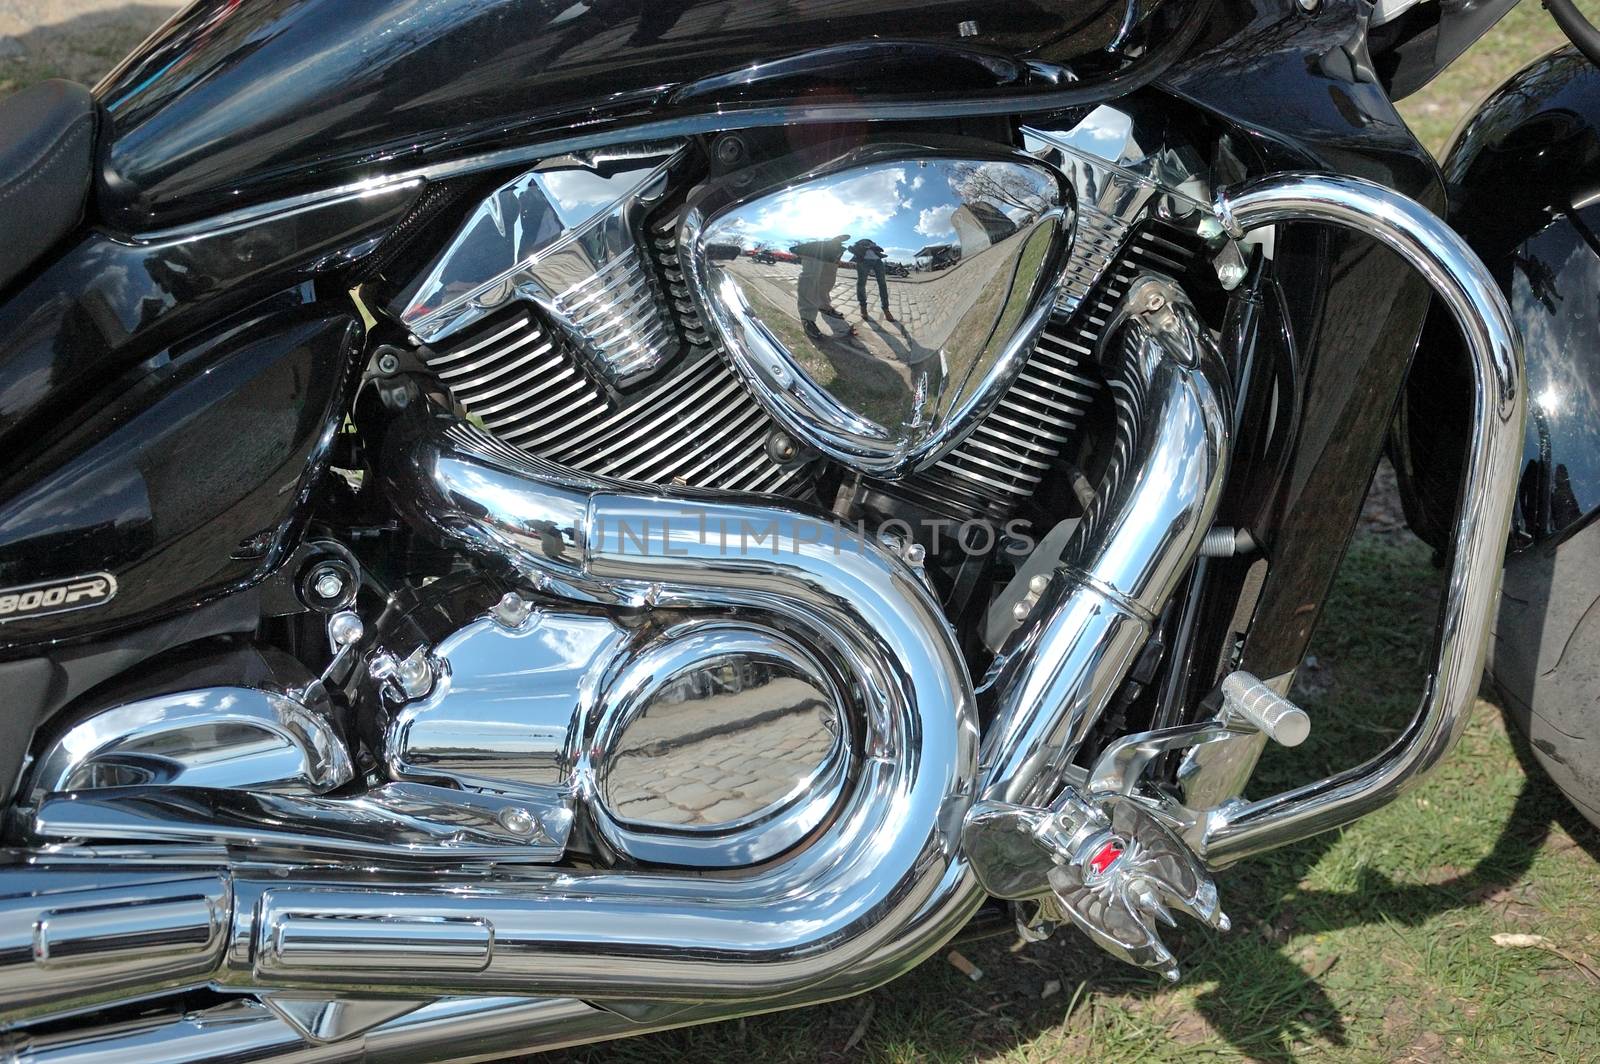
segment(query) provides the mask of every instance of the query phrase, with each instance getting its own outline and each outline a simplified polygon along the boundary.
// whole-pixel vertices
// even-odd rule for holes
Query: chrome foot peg
[[[1015,900],[1044,900],[1044,916],[1055,907],[1105,950],[1124,960],[1176,980],[1180,973],[1174,957],[1156,932],[1159,923],[1177,926],[1172,910],[1177,909],[1218,930],[1227,931],[1231,923],[1219,907],[1215,883],[1193,852],[1138,800],[1111,793],[1084,797],[1070,787],[1050,809],[1020,807],[998,802],[980,802],[967,817],[966,848],[979,879],[993,896]]]

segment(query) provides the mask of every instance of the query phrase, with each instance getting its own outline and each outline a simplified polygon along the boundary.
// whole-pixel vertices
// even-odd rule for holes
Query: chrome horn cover
[[[753,197],[718,203],[715,190],[692,205],[685,216],[682,235],[692,290],[703,313],[763,405],[793,434],[847,466],[881,477],[898,477],[932,464],[960,442],[995,405],[1020,371],[1057,298],[1063,253],[1072,224],[1071,195],[1057,172],[1026,155],[953,154],[917,145],[867,147]],[[852,275],[860,313],[846,314],[834,302],[848,302]],[[862,261],[865,244],[876,244],[881,271]],[[914,265],[905,276],[888,276],[888,267]]]

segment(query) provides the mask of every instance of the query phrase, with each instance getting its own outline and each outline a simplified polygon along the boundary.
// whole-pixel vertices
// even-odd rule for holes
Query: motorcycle
[[[893,980],[974,926],[1076,935],[1153,974],[1180,976],[1159,929],[1179,912],[1226,932],[1219,869],[1382,808],[1447,757],[1465,725],[1486,662],[1569,797],[1600,810],[1588,701],[1600,502],[1587,296],[1600,263],[1591,192],[1600,73],[1572,50],[1535,63],[1470,119],[1442,171],[1394,110],[1513,6],[1385,0],[1036,0],[1008,3],[439,0],[433,3],[197,0],[93,89],[51,81],[0,104],[0,654],[1,720],[0,1006],[16,1061],[453,1060],[549,1049],[832,1000]],[[1287,697],[1375,468],[1393,453],[1410,524],[1437,548],[1446,576],[1427,688],[1411,725],[1374,760],[1274,796],[1244,797],[1264,747],[1302,743],[1315,723]],[[861,239],[903,262],[941,248],[940,265],[870,290],[840,260]],[[1581,50],[1600,52],[1570,2],[1549,2]]]

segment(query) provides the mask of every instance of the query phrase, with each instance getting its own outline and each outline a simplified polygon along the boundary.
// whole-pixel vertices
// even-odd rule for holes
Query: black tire
[[[1490,643],[1490,674],[1506,710],[1527,737],[1537,758],[1556,784],[1590,822],[1600,826],[1600,521],[1593,521],[1558,543],[1538,545],[1508,559],[1497,626]]]

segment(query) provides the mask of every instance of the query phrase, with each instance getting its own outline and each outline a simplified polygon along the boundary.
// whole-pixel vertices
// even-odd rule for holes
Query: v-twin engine
[[[20,873],[0,921],[0,940],[20,944],[45,927],[31,962],[15,952],[0,979],[6,1009],[54,1009],[190,983],[349,991],[389,985],[415,994],[523,993],[615,1001],[754,1002],[827,996],[892,977],[938,946],[983,898],[961,852],[964,817],[980,792],[1015,797],[1049,788],[1147,636],[1149,623],[1208,529],[1224,466],[1227,425],[1214,352],[1184,304],[1153,321],[1135,320],[1127,372],[1141,376],[1137,466],[1177,474],[1126,476],[1100,536],[1062,569],[984,691],[996,720],[979,761],[979,701],[948,626],[917,570],[850,528],[790,507],[581,481],[474,428],[420,378],[401,378],[360,413],[385,492],[419,528],[472,554],[519,588],[443,641],[377,669],[394,710],[383,741],[392,782],[360,797],[244,792],[235,802],[178,784],[137,794],[118,788],[39,794],[31,827],[40,837],[255,845],[334,857],[364,851],[345,821],[358,819],[367,838],[419,859],[451,852],[457,874],[385,872],[354,879],[335,862],[285,871],[240,865],[128,870],[118,888],[165,938],[161,950],[107,929],[93,916],[112,900],[99,874],[54,863]],[[662,776],[711,766],[703,787],[661,788]],[[591,869],[536,870],[580,843]],[[452,808],[450,839],[419,828],[425,801],[434,815]],[[738,787],[741,756],[763,785]],[[55,958],[75,957],[70,978]]]

